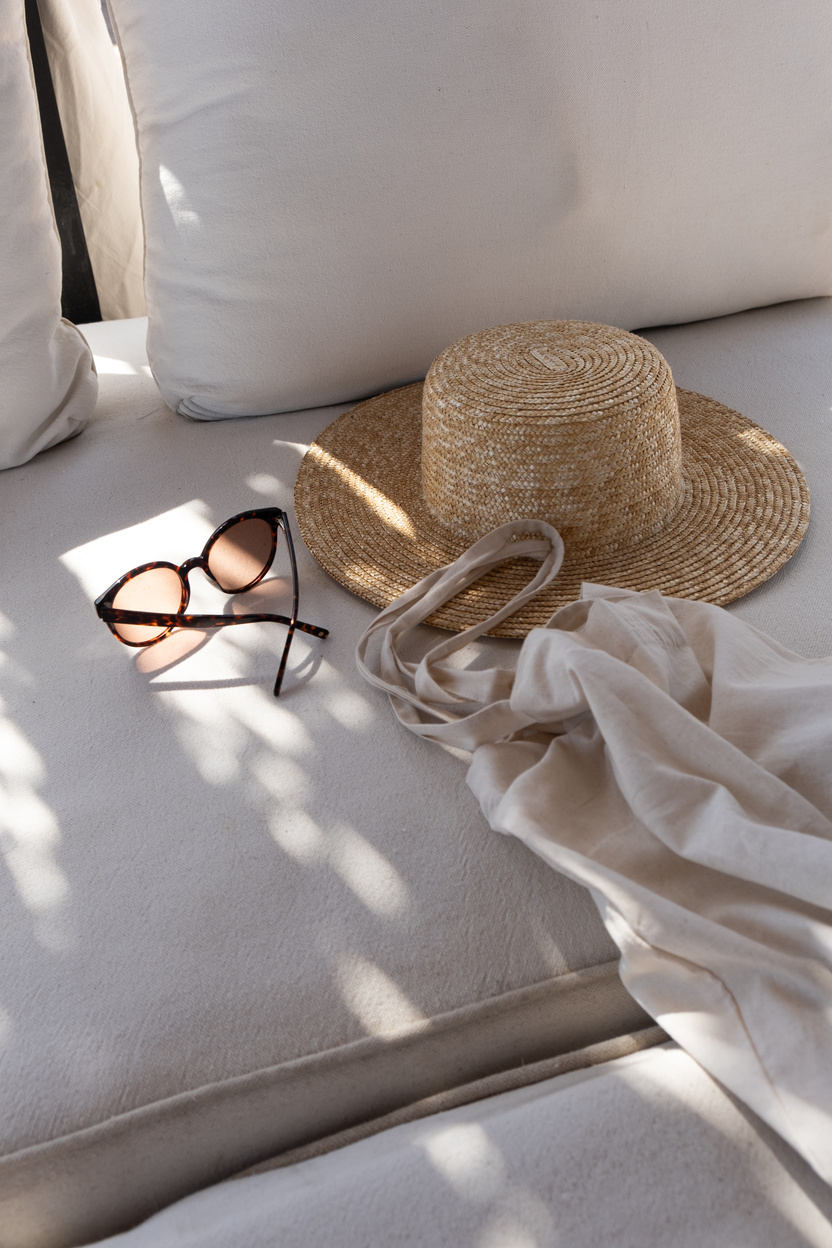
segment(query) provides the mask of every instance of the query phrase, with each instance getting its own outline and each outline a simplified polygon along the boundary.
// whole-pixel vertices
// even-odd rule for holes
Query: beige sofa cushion
[[[832,11],[826,0],[768,0],[763,21],[749,4],[719,0],[608,0],[600,7],[563,0],[463,0],[440,7],[370,0],[249,0],[242,6],[219,0],[111,0],[139,136],[146,243],[150,362],[167,403],[201,419],[281,411],[352,399],[423,376],[433,357],[451,341],[485,326],[550,316],[594,320],[625,327],[688,321],[795,298],[832,294],[832,238],[826,225],[832,190],[829,144]]]
[[[61,253],[50,196],[22,0],[7,0],[0,11],[0,230],[0,470],[24,463],[38,453],[80,432],[95,408],[97,384],[90,351],[76,327],[61,319]]]
[[[374,609],[337,587],[299,546],[302,616],[332,629],[327,642],[297,636],[280,700],[271,694],[284,629],[256,624],[199,638],[190,633],[141,654],[119,645],[96,615],[91,600],[120,574],[143,560],[194,555],[216,523],[250,505],[291,502],[294,476],[307,442],[334,416],[331,410],[211,426],[181,420],[165,407],[146,371],[143,321],[88,326],[101,371],[102,401],[88,438],[5,478],[2,496],[3,723],[4,943],[0,998],[7,1026],[0,1051],[0,1243],[73,1243],[111,1230],[177,1196],[267,1156],[480,1076],[642,1027],[649,1020],[619,985],[615,952],[586,894],[489,830],[461,777],[459,760],[403,739],[354,669],[353,647]],[[229,601],[196,573],[191,604],[223,610]]]
[[[215,1187],[178,1204],[125,1235],[106,1241],[114,1248],[216,1248],[232,1243],[261,1248],[279,1243],[282,1248],[367,1248],[595,1248],[614,1245],[664,1248],[827,1248],[832,1244],[832,1191],[755,1116],[735,1103],[685,1054],[671,1045],[570,1074],[390,1130],[317,1159]]]
[[[301,614],[333,630],[326,643],[298,636],[281,699],[270,696],[283,630],[266,624],[223,630],[188,652],[194,637],[181,635],[139,656],[118,644],[95,615],[91,600],[120,573],[148,558],[182,559],[197,552],[212,526],[245,506],[289,502],[303,447],[334,415],[333,409],[229,424],[185,423],[163,406],[145,368],[142,321],[91,326],[104,400],[86,437],[5,476],[0,501],[3,638],[0,804],[6,870],[0,883],[5,957],[0,965],[0,1244],[70,1244],[113,1232],[167,1202],[256,1162],[476,1079],[641,1028],[649,1021],[619,987],[611,945],[588,897],[512,841],[490,833],[464,783],[464,763],[396,728],[385,700],[364,685],[354,668],[353,647],[374,610],[338,586],[300,549]],[[714,395],[768,427],[800,460],[813,491],[813,521],[799,553],[775,578],[731,608],[805,654],[832,653],[829,589],[832,452],[832,300],[815,300],[655,333],[679,384]],[[193,605],[227,604],[195,574]]]

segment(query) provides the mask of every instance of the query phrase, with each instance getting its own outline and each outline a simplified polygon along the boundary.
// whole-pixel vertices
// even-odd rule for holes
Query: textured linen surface
[[[464,0],[441,6],[371,0],[250,0],[244,5],[218,0],[110,0],[137,127],[141,159],[150,363],[167,403],[190,416],[208,418],[281,411],[351,400],[417,379],[448,343],[487,326],[547,317],[583,319],[629,328],[694,320],[785,300],[832,294],[832,91],[832,9],[826,0],[767,0],[764,21],[754,0],[611,0],[596,6],[563,0]]]
[[[353,667],[353,645],[376,611],[329,580],[296,537],[302,616],[332,630],[326,641],[296,636],[280,699],[271,694],[284,637],[279,626],[251,625],[166,641],[141,655],[118,644],[96,615],[92,599],[118,576],[145,560],[193,556],[216,525],[245,507],[291,505],[293,481],[305,449],[335,411],[208,425],[181,419],[164,405],[147,371],[144,320],[91,325],[103,399],[85,436],[4,476],[0,493],[0,694],[0,925],[0,1245],[76,1244],[118,1230],[178,1197],[272,1155],[487,1074],[625,1033],[650,1021],[619,983],[616,952],[586,891],[548,870],[519,844],[492,836],[472,795],[457,783],[457,761],[418,741],[397,738]],[[230,603],[198,572],[191,577],[194,610],[224,611]],[[278,579],[235,602],[279,605]]]
[[[96,404],[97,384],[91,352],[79,331],[61,317],[61,253],[50,197],[24,17],[24,0],[5,0],[0,9],[0,245],[0,470],[25,463],[39,452],[81,432]]]
[[[542,563],[530,587],[504,608],[504,615],[558,575],[564,546],[556,531],[538,522],[516,521],[494,530],[448,567],[426,578],[388,607],[362,637],[357,653],[360,670],[388,693],[400,722],[420,736],[473,751],[468,781],[493,829],[517,836],[554,867],[591,890],[608,930],[622,951],[621,977],[638,1001],[680,1044],[796,1147],[827,1182],[832,1181],[832,924],[829,885],[832,869],[832,659],[804,660],[717,606],[584,584],[581,601],[559,610],[545,628],[532,630],[521,646],[515,671],[456,669],[444,661],[501,616],[433,647],[418,664],[401,658],[409,633],[441,603],[513,553],[536,556]],[[377,674],[364,663],[370,641],[381,641]],[[542,531],[541,540],[518,539],[529,527]]]
[[[81,327],[95,349],[102,398],[85,435],[3,475],[0,493],[0,696],[0,915],[4,954],[0,967],[0,1243],[73,1244],[114,1232],[174,1199],[253,1163],[469,1079],[490,1062],[508,1067],[540,1054],[630,1030],[644,1014],[616,984],[613,945],[588,894],[510,838],[494,836],[461,778],[459,760],[401,731],[353,667],[353,645],[377,612],[328,579],[298,541],[302,615],[332,629],[327,642],[297,636],[282,696],[270,697],[283,637],[265,625],[220,630],[192,648],[165,643],[141,657],[118,644],[95,615],[91,600],[116,576],[145,559],[188,557],[229,514],[265,503],[291,507],[293,479],[306,447],[339,413],[335,409],[211,425],[182,420],[165,406],[147,370],[144,319]],[[832,652],[832,299],[803,302],[650,333],[682,386],[711,394],[766,426],[798,458],[812,489],[812,525],[797,555],[771,580],[729,609],[792,648],[817,657]],[[192,593],[201,610],[224,610],[228,602],[195,574]]]
[[[576,1248],[829,1248],[832,1243],[832,1191],[764,1124],[729,1098],[690,1057],[673,1046],[548,1081],[396,1129],[288,1169],[217,1186],[175,1205],[129,1233],[105,1242],[116,1248],[328,1248]]]

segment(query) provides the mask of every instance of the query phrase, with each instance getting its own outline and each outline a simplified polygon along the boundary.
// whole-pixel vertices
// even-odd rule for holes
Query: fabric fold
[[[832,1182],[832,917],[829,898],[832,852],[832,659],[804,660],[718,606],[585,584],[581,601],[564,608],[521,643],[515,673],[465,672],[466,707],[459,705],[459,672],[445,662],[471,638],[465,634],[440,644],[419,665],[400,661],[407,634],[428,614],[423,581],[379,616],[359,644],[362,671],[388,693],[399,719],[410,731],[472,752],[467,781],[492,828],[521,839],[550,865],[589,889],[621,954],[621,978],[634,997],[693,1057],[792,1144],[827,1182]],[[483,542],[507,549],[512,536],[498,529],[458,560],[453,571],[429,577],[430,609],[475,569]],[[382,674],[368,673],[365,658],[370,638],[380,633],[384,660]],[[534,579],[538,587],[557,574],[556,561],[540,550],[547,571]],[[480,637],[494,623],[491,619],[470,631]]]

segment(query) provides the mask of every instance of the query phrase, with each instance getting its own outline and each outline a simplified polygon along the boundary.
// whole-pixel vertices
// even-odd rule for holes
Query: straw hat
[[[710,398],[675,388],[668,363],[648,341],[625,331],[585,322],[540,321],[488,329],[453,344],[436,358],[424,382],[384,393],[343,414],[321,434],[304,458],[294,491],[299,530],[313,555],[338,582],[377,606],[384,606],[430,572],[453,561],[480,536],[510,519],[543,519],[561,531],[567,556],[556,582],[494,631],[503,636],[521,637],[579,595],[582,580],[724,604],[744,594],[774,574],[796,550],[809,524],[809,491],[801,471],[784,447],[755,423]],[[505,563],[437,612],[428,622],[458,631],[492,614],[528,582],[536,567],[527,559]]]

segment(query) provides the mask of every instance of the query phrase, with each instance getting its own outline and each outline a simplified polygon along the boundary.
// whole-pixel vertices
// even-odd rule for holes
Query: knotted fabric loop
[[[384,609],[361,637],[356,648],[356,664],[366,680],[387,693],[398,720],[414,734],[470,751],[485,742],[502,739],[534,722],[532,717],[511,709],[509,703],[515,672],[495,667],[484,671],[464,671],[447,665],[443,660],[500,624],[552,582],[560,570],[564,556],[564,544],[557,530],[545,522],[533,519],[507,522],[478,541],[452,564],[425,577]],[[399,653],[405,637],[436,610],[501,563],[520,556],[542,561],[539,569],[527,586],[494,614],[461,633],[452,635],[432,648],[418,664],[405,661]],[[382,640],[377,673],[368,667],[366,657],[370,642],[381,632]],[[478,709],[462,711],[462,704],[475,705]]]

